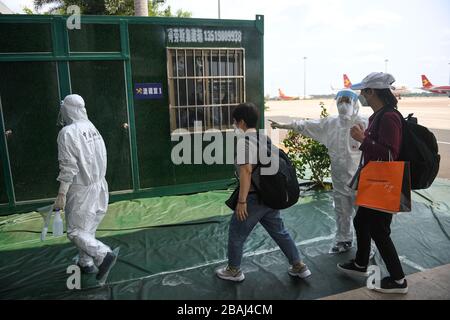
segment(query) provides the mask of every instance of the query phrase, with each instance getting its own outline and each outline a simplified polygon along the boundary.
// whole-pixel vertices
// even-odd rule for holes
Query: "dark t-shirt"
[[[376,119],[382,109],[380,109],[369,118],[369,124],[367,129],[365,132],[365,137],[359,149],[362,151],[364,161],[364,165],[371,161],[380,161],[397,160],[399,157],[401,147],[402,135],[402,121],[399,114],[392,111],[388,111],[383,114],[381,119]],[[378,126],[378,130],[375,132],[376,126]]]

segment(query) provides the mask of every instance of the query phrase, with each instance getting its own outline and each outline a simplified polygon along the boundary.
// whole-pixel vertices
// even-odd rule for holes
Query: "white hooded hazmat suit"
[[[355,213],[354,200],[354,191],[347,186],[357,169],[360,160],[361,154],[359,149],[360,143],[352,138],[350,134],[350,128],[356,124],[361,124],[366,130],[368,120],[358,115],[359,107],[358,96],[352,90],[341,90],[336,96],[336,101],[339,102],[341,97],[349,97],[350,104],[337,104],[339,116],[330,116],[316,120],[303,120],[295,121],[291,124],[292,129],[321,143],[327,147],[331,162],[331,172],[333,187],[334,208],[336,215],[336,222],[337,230],[335,239],[335,243],[347,242],[351,242],[353,237],[352,224],[352,217]]]
[[[68,237],[79,250],[79,265],[85,267],[94,265],[99,266],[108,252],[112,252],[110,248],[95,238],[95,233],[107,210],[108,202],[108,185],[105,178],[107,163],[107,155],[105,145],[101,135],[95,127],[88,119],[84,102],[81,96],[73,94],[65,97],[61,104],[60,115],[65,125],[60,131],[57,139],[59,167],[60,171],[57,179],[60,183],[59,194],[66,194],[67,199],[65,209]]]

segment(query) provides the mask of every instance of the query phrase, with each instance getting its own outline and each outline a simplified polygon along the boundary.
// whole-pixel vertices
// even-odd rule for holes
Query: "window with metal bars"
[[[168,83],[171,132],[177,129],[184,129],[194,132],[204,131],[210,129],[226,130],[232,128],[233,121],[231,117],[234,108],[239,104],[245,101],[245,54],[243,48],[167,48]]]

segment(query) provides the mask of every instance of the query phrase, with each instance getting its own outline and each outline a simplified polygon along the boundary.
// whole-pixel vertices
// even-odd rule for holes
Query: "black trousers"
[[[390,227],[392,219],[392,214],[362,207],[359,207],[353,221],[357,239],[357,250],[355,262],[361,266],[368,266],[371,244],[371,239],[373,239],[384,262],[391,277],[395,280],[399,280],[404,278],[403,270],[395,247],[390,237],[391,230]]]

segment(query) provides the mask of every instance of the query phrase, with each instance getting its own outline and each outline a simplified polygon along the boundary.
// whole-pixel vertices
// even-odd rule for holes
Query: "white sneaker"
[[[352,247],[352,241],[347,241],[345,242],[339,242],[335,243],[331,249],[330,248],[329,254],[336,254],[343,253],[349,251]]]
[[[311,274],[311,272],[305,264],[303,264],[299,266],[291,266],[288,271],[289,275],[299,277],[303,279],[309,277]]]
[[[240,269],[228,266],[224,266],[226,267],[217,268],[215,272],[218,277],[224,280],[234,281],[235,282],[239,282],[244,281],[245,277],[243,273]]]

